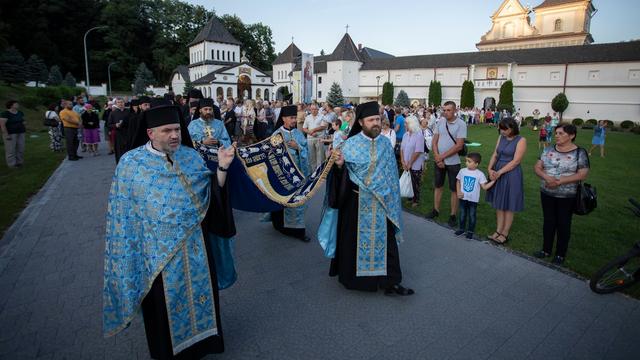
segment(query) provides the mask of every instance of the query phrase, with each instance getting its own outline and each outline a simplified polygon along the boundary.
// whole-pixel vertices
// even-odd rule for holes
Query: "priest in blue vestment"
[[[199,109],[200,117],[192,120],[188,126],[189,133],[193,141],[201,142],[205,145],[210,146],[218,146],[221,144],[228,148],[231,144],[231,140],[221,119],[221,115],[219,107],[215,105],[213,99],[209,98],[199,99]]]
[[[110,192],[107,214],[104,274],[103,313],[103,328],[106,336],[114,335],[129,326],[137,311],[142,310],[150,357],[157,359],[193,359],[224,351],[220,315],[215,261],[203,234],[210,232],[225,237],[233,237],[236,228],[228,220],[231,209],[227,194],[226,171],[234,156],[234,147],[218,149],[219,169],[213,174],[207,167],[204,161],[194,149],[179,108],[166,104],[146,111],[140,119],[139,132],[134,143],[140,145],[125,154],[117,166]]]
[[[294,161],[296,166],[305,176],[309,176],[308,163],[308,152],[307,141],[302,132],[296,128],[296,123],[297,107],[293,105],[282,107],[276,125],[276,129],[272,136],[276,134],[281,134],[288,148],[289,153]],[[305,212],[306,206],[304,205],[299,207],[289,208],[271,213],[271,220],[275,229],[288,236],[294,237],[308,243],[311,239],[306,235],[305,224]]]
[[[379,104],[374,101],[359,105],[356,110],[356,118],[348,138],[340,149],[328,179],[328,206],[338,211],[325,212],[321,226],[334,226],[335,242],[335,251],[330,268],[330,276],[337,276],[339,281],[348,289],[371,291],[382,289],[386,295],[412,295],[414,291],[400,285],[402,278],[398,248],[398,243],[402,241],[402,214],[397,163],[391,143],[386,137],[381,136],[381,120],[379,114]],[[331,219],[328,213],[332,213],[335,217]]]

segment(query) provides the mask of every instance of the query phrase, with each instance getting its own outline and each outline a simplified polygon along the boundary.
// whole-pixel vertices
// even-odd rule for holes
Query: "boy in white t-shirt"
[[[480,196],[480,188],[487,190],[493,186],[495,181],[488,182],[483,172],[477,169],[481,161],[481,155],[478,153],[469,153],[466,157],[466,168],[462,168],[457,175],[457,195],[459,199],[459,230],[455,231],[455,236],[459,236],[466,232],[466,238],[472,239],[476,223],[476,211]],[[465,228],[468,218],[468,227]]]

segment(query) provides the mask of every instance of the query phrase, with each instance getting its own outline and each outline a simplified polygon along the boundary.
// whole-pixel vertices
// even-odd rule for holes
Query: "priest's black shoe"
[[[394,295],[407,296],[412,295],[415,293],[413,289],[407,288],[404,287],[398,284],[385,288],[384,293],[386,295]]]

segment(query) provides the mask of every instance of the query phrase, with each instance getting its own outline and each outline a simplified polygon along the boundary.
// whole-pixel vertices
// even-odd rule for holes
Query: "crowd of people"
[[[236,279],[233,257],[234,222],[229,199],[227,171],[238,145],[254,144],[279,132],[287,144],[291,158],[306,177],[323,164],[328,157],[335,154],[325,206],[335,211],[324,211],[321,226],[333,228],[335,245],[324,250],[332,256],[330,271],[348,289],[376,291],[381,287],[385,294],[407,296],[415,292],[403,285],[396,239],[402,238],[399,170],[411,173],[412,207],[421,203],[421,184],[426,174],[433,170],[433,206],[426,218],[438,219],[445,182],[452,196],[447,222],[457,236],[475,237],[477,206],[486,190],[485,200],[496,211],[496,229],[486,238],[500,245],[508,242],[515,214],[525,210],[522,160],[527,150],[527,140],[520,135],[522,120],[519,114],[459,108],[450,100],[440,106],[394,107],[373,102],[332,106],[328,103],[292,104],[285,100],[272,101],[204,98],[199,90],[192,90],[185,96],[111,98],[102,106],[85,93],[50,106],[44,115],[49,131],[51,151],[62,151],[63,138],[69,162],[83,158],[78,152],[98,157],[101,131],[118,164],[111,192],[108,218],[105,269],[105,329],[116,332],[127,324],[140,302],[152,357],[165,357],[183,351],[198,354],[223,350],[219,313],[218,290],[231,286]],[[541,249],[533,255],[540,258],[553,256],[552,263],[562,265],[568,252],[572,217],[578,183],[588,177],[590,152],[599,145],[603,157],[606,124],[600,123],[594,133],[593,147],[588,151],[574,144],[578,128],[550,116],[540,119],[539,111],[532,127],[539,132],[543,149],[533,173],[539,177],[543,220]],[[167,305],[182,301],[169,293],[186,275],[212,280],[191,294],[215,311],[197,313],[207,320],[208,337],[190,333],[188,324],[173,325],[167,317],[180,316],[184,308]],[[18,167],[23,165],[25,123],[17,101],[11,101],[0,115],[0,123],[7,148],[7,164]],[[481,168],[481,154],[469,151],[466,142],[468,125],[484,123],[498,127],[499,134],[485,172]],[[276,230],[306,242],[310,240],[305,228],[305,206],[272,212],[267,215]],[[208,170],[196,152],[184,150],[195,143],[218,147],[219,168]],[[122,248],[139,246],[135,241],[155,243],[140,260],[137,252],[121,252]],[[120,273],[121,263],[147,263],[150,269]],[[169,335],[178,330],[186,337],[195,336],[192,346],[181,346]],[[182,257],[194,261],[191,275],[183,273]],[[171,250],[175,238],[183,238],[187,246]],[[130,203],[143,204],[153,199],[153,206],[128,207]],[[163,270],[163,277],[144,277],[158,270]],[[124,283],[140,284],[133,293]],[[181,254],[171,259],[166,257],[172,250]],[[204,258],[197,248],[202,247],[208,255]],[[144,226],[145,234],[132,230]],[[105,125],[101,129],[99,108]]]

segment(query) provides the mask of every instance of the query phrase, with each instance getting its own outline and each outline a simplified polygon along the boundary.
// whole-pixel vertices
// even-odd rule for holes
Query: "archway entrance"
[[[491,97],[488,97],[484,99],[483,107],[485,110],[490,109],[495,110],[496,102],[495,98]]]
[[[238,78],[237,87],[237,96],[240,98],[246,99],[250,99],[252,98],[251,91],[251,80],[249,76],[245,74],[241,74]]]
[[[283,86],[279,88],[278,89],[276,93],[276,100],[283,100],[286,93],[288,93],[288,89],[284,86]]]

